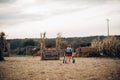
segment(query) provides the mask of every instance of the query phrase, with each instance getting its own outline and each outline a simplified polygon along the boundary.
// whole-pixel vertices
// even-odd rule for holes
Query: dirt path
[[[120,59],[114,59],[96,58],[76,58],[76,63],[74,64],[71,63],[67,64],[63,64],[62,62],[62,58],[59,60],[54,60],[40,61],[40,58],[38,57],[9,57],[4,59],[6,59],[6,61],[4,62],[0,62],[0,80],[120,80]]]

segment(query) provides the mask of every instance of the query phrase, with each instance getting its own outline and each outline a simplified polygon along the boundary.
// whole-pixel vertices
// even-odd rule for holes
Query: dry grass
[[[0,62],[0,80],[120,80],[120,61],[119,59],[115,59],[95,58],[76,58],[76,63],[74,64],[71,63],[67,64],[63,64],[62,61],[63,58],[62,58],[59,60],[53,60],[41,61],[39,57],[9,57],[4,59],[6,59],[6,61],[4,62]]]

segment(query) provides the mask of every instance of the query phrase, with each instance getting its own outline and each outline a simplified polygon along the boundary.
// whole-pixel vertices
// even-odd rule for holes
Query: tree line
[[[21,55],[26,54],[27,51],[25,50],[28,49],[28,47],[31,52],[28,52],[30,56],[32,54],[32,48],[37,48],[38,52],[40,48],[39,49],[40,45],[40,39],[38,38],[34,39],[30,38],[26,38],[24,39],[10,39],[6,40],[10,43],[11,47],[12,52],[13,51],[17,51],[14,53],[19,54],[23,54]],[[69,38],[62,37],[62,40],[61,49],[64,49],[68,46],[66,45],[71,45],[72,48],[74,48],[74,50],[80,47],[88,47],[92,45],[93,41],[95,42],[96,38],[97,40],[98,38],[99,37],[99,40],[103,41],[106,37],[107,39],[107,36],[89,36],[91,37],[67,37]],[[55,38],[46,38],[46,42],[45,40],[46,44],[47,49],[48,48],[53,47],[53,49],[56,45],[55,40],[57,39]],[[119,40],[120,40],[120,36],[118,35],[115,37]]]

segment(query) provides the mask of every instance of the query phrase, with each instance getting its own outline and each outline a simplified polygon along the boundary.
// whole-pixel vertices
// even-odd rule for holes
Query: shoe
[[[75,59],[73,59],[72,63],[75,63]]]

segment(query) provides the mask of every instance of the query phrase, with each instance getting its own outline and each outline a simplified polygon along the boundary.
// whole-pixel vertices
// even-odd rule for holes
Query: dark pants
[[[4,61],[3,54],[1,50],[0,51],[0,61]]]

